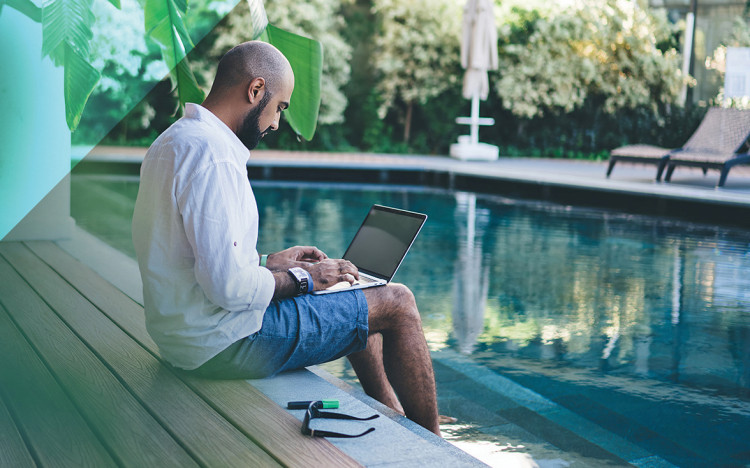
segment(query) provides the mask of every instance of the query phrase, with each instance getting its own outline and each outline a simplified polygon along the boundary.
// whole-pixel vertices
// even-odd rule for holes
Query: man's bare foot
[[[438,423],[442,425],[443,424],[452,424],[457,422],[457,418],[452,417],[444,415],[439,415],[438,418]]]

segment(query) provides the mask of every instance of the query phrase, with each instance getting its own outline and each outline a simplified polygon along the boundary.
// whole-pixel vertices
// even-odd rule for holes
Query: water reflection
[[[489,276],[483,273],[483,234],[465,236],[476,226],[476,198],[460,194],[455,207],[455,219],[466,219],[456,230],[457,257],[454,296],[454,346],[464,353],[471,352],[475,336],[482,350],[517,357],[560,362],[614,374],[657,378],[736,395],[747,395],[748,340],[750,268],[747,237],[726,238],[718,231],[683,233],[680,226],[650,224],[644,219],[578,212],[561,208],[514,208],[499,217],[494,228]],[[481,317],[485,328],[478,336],[475,331]],[[484,287],[481,278],[492,278],[488,289]],[[488,210],[492,217],[498,216],[497,208]]]
[[[455,212],[457,239],[457,256],[454,269],[452,323],[453,333],[457,341],[458,350],[464,354],[471,354],[484,325],[484,317],[489,287],[489,266],[483,256],[483,237],[489,215],[488,209],[481,209],[477,212],[475,194],[461,192],[456,194],[456,208]]]
[[[747,328],[750,321],[750,254],[744,232],[729,233],[632,217],[546,206],[521,206],[497,203],[465,193],[454,194],[453,225],[425,235],[452,239],[455,250],[450,286],[451,332],[445,342],[464,354],[487,353],[552,362],[623,376],[627,375],[670,381],[731,395],[747,396],[750,354]],[[436,302],[442,299],[428,284],[416,284],[416,292],[427,314],[442,308]],[[419,263],[423,272],[434,268],[435,257],[430,258],[431,265],[413,258],[411,265]],[[432,213],[431,222],[441,213]]]

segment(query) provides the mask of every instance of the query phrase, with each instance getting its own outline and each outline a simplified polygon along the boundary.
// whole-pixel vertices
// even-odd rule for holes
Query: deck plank
[[[273,454],[284,464],[290,466],[360,466],[357,462],[342,452],[325,439],[300,437],[300,422],[257,389],[243,381],[215,381],[195,378],[181,372],[180,377],[215,408],[260,445]],[[106,314],[124,330],[152,352],[158,355],[158,349],[146,331],[143,307],[111,284],[52,243],[38,242],[27,242],[27,246],[56,271],[64,271],[65,278],[82,294]]]
[[[0,357],[0,389],[3,393],[3,397],[19,420],[20,429],[26,434],[30,448],[43,466],[95,466],[100,467],[117,466],[116,463],[81,416],[73,404],[7,314],[5,307],[0,305]],[[23,311],[32,314],[36,312],[30,305]]]
[[[199,463],[210,466],[272,466],[278,464],[266,452],[256,445],[207,404],[150,353],[136,342],[83,297],[68,283],[26,247],[17,243],[0,244],[0,253],[57,313],[100,357],[141,402]]]
[[[0,286],[0,295],[7,311],[15,323],[36,349],[38,355],[42,358],[99,437],[118,461],[126,461],[138,466],[166,465],[166,460],[174,466],[197,466],[194,460],[148,412],[118,380],[108,369],[36,294],[34,290],[0,257],[0,277],[4,278]],[[31,315],[27,311],[30,306],[35,312]]]
[[[4,402],[0,399],[0,448],[0,466],[5,467],[15,467],[22,468],[35,466],[35,463],[12,417]]]

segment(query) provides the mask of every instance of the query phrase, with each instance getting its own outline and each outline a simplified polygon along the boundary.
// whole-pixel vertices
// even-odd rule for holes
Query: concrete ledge
[[[377,413],[382,417],[369,421],[346,421],[330,420],[314,421],[317,427],[344,433],[357,433],[374,426],[375,431],[361,438],[351,439],[327,439],[345,453],[366,466],[413,467],[474,467],[486,465],[376,401],[316,366],[306,369],[284,373],[268,379],[247,381],[284,408],[288,401],[328,399],[340,400],[340,412],[364,417]],[[301,421],[304,416],[304,410],[290,410]]]

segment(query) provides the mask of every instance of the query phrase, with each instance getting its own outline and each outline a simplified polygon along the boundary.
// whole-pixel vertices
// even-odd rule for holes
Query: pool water
[[[274,252],[298,243],[316,245],[332,257],[340,256],[372,204],[377,203],[425,213],[430,217],[393,280],[407,284],[415,293],[430,347],[439,355],[443,351],[469,359],[472,364],[513,381],[665,461],[680,466],[743,466],[750,463],[750,232],[543,203],[401,187],[326,186],[258,183],[254,187],[260,214],[259,252]],[[594,466],[604,459],[585,453],[587,449],[524,420],[513,421],[512,414],[491,410],[493,418],[469,410],[478,404],[491,409],[494,399],[474,396],[470,387],[460,385],[454,371],[435,360],[441,409],[462,420],[469,438],[503,442],[502,427],[522,428],[513,440],[529,446],[554,446]],[[77,223],[133,257],[129,226],[138,180],[74,176],[71,211]],[[344,359],[325,367],[347,381],[357,380]],[[615,458],[607,464],[618,464],[624,460]]]

